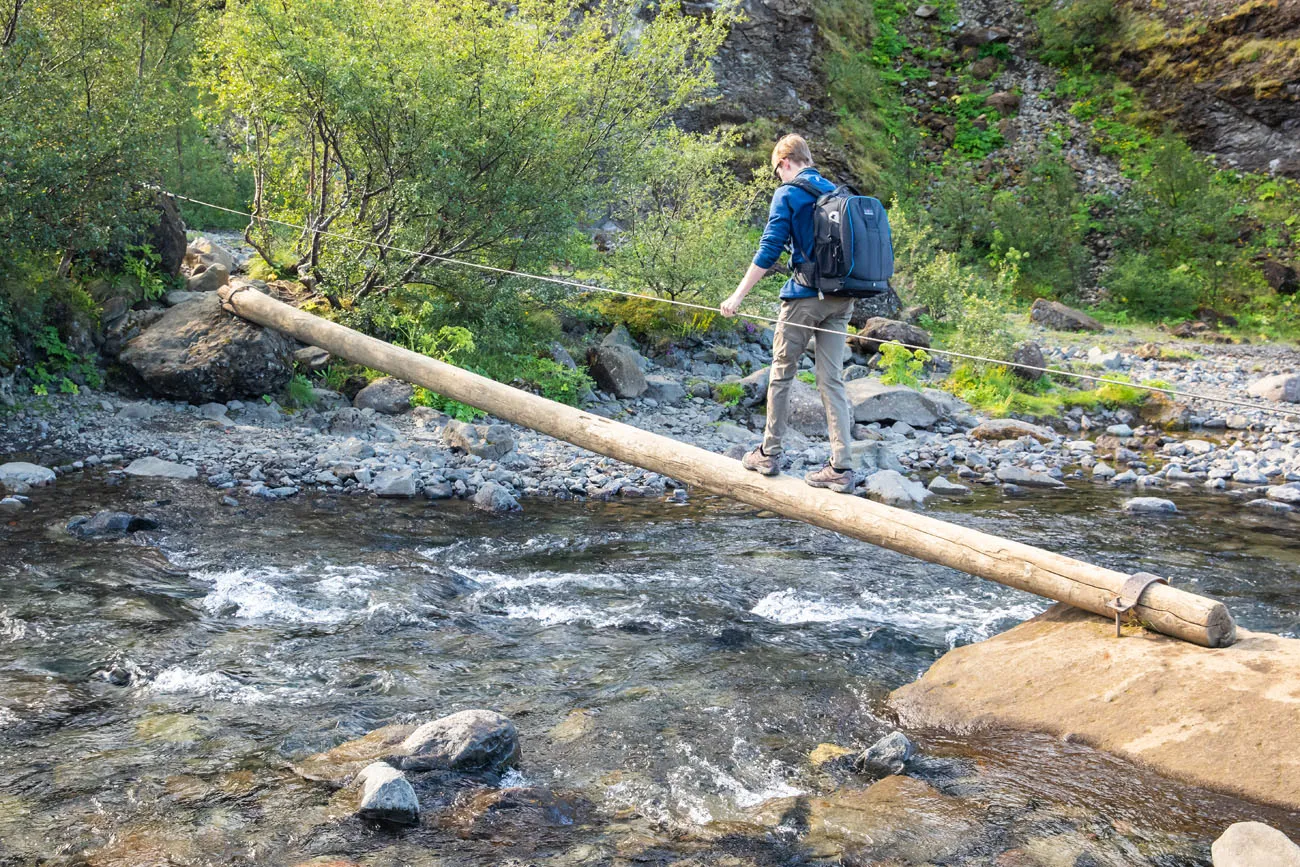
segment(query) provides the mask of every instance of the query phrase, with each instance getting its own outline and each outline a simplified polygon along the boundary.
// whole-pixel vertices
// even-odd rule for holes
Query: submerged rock
[[[1148,514],[1172,514],[1178,511],[1176,505],[1170,500],[1154,497],[1137,497],[1126,500],[1123,505],[1124,511],[1133,513]]]
[[[512,494],[504,486],[494,482],[486,482],[475,494],[471,499],[472,505],[480,510],[494,514],[502,514],[522,510],[521,506]]]
[[[0,465],[0,486],[23,494],[28,488],[50,485],[55,481],[56,475],[53,470],[39,465],[25,462],[11,462]]]
[[[422,725],[403,740],[398,751],[400,768],[412,770],[501,771],[515,765],[521,757],[517,731],[513,723],[501,714],[486,710],[466,710]]]
[[[83,538],[98,536],[125,534],[158,528],[158,522],[148,517],[135,516],[129,513],[117,511],[102,511],[91,517],[79,516],[69,521],[66,528],[73,534]]]
[[[419,819],[419,803],[413,787],[401,772],[384,762],[375,762],[363,768],[358,774],[355,782],[362,787],[356,813],[363,818],[405,824],[416,824]]]

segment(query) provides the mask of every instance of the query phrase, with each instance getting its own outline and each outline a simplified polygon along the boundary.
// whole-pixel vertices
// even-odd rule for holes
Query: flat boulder
[[[1030,487],[1058,489],[1067,487],[1062,481],[1046,473],[1012,465],[1002,465],[996,471],[996,476],[999,481],[1009,484]]]
[[[1272,401],[1294,403],[1300,403],[1300,373],[1274,375],[1258,380],[1250,385],[1247,390],[1251,396]]]
[[[895,470],[883,469],[874,473],[866,479],[866,494],[869,498],[890,506],[901,508],[911,508],[922,504],[932,493],[918,482],[911,481]]]
[[[196,478],[198,474],[197,469],[191,466],[164,460],[154,457],[144,457],[133,461],[123,470],[126,474],[139,477],[176,479],[177,480],[191,480]]]
[[[1213,867],[1300,867],[1300,848],[1280,831],[1260,822],[1251,821],[1234,823],[1212,844],[1211,851]]]
[[[917,390],[901,385],[883,385],[879,379],[864,377],[847,383],[846,388],[854,413],[854,420],[861,423],[902,421],[915,428],[930,427],[943,416],[932,400]]]
[[[1086,331],[1101,332],[1105,330],[1102,324],[1086,314],[1058,302],[1040,298],[1035,301],[1031,308],[1030,317],[1032,321],[1052,330],[1065,331]]]
[[[292,376],[294,343],[278,332],[258,326],[223,311],[218,293],[207,293],[200,299],[171,308],[157,321],[128,342],[118,359],[156,395],[197,404],[274,393],[283,387]]]
[[[662,404],[670,405],[679,403],[686,398],[685,388],[677,381],[668,376],[658,375],[650,375],[645,377],[647,385],[646,396],[652,398]]]
[[[1016,419],[992,419],[982,423],[970,431],[969,435],[972,439],[993,441],[1012,440],[1028,435],[1042,443],[1054,442],[1057,436],[1049,429]]]
[[[384,498],[412,498],[422,491],[419,477],[415,470],[407,468],[397,468],[382,471],[372,480],[369,487],[378,496]]]
[[[1059,604],[1036,617],[993,638],[951,650],[932,665],[920,679],[895,690],[889,701],[903,728],[962,732],[1005,729],[1038,732],[1082,742],[1140,763],[1180,781],[1291,810],[1300,809],[1300,774],[1296,774],[1296,756],[1300,754],[1300,726],[1295,725],[1300,699],[1300,640],[1238,629],[1236,644],[1214,650],[1130,626],[1116,639],[1113,620]]]
[[[55,481],[56,475],[53,470],[42,466],[26,462],[11,462],[0,465],[0,486],[10,490],[15,490],[22,493],[31,488],[49,485]]]
[[[353,400],[353,406],[359,409],[372,409],[377,412],[388,415],[397,415],[411,410],[415,390],[410,384],[392,377],[381,377],[368,384],[357,393]]]
[[[1137,497],[1126,500],[1123,504],[1123,511],[1139,514],[1174,514],[1178,511],[1175,503],[1166,499],[1154,497]]]
[[[896,342],[911,347],[929,348],[931,344],[931,335],[925,330],[902,321],[880,317],[873,317],[865,321],[856,335],[849,339],[853,347],[868,354],[872,354],[880,350],[880,346],[885,343]]]

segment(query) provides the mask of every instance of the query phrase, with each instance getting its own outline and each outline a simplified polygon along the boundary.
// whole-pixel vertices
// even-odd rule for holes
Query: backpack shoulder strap
[[[801,177],[797,177],[792,180],[781,185],[784,186],[792,186],[802,190],[812,196],[816,200],[821,198],[825,193],[814,185],[807,179]]]

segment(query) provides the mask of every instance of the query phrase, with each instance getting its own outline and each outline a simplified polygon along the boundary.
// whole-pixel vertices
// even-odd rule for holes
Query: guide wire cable
[[[386,243],[358,238],[341,233],[254,214],[181,195],[154,185],[144,187],[178,200],[247,218],[251,221],[261,221],[365,246],[375,247],[427,260],[476,269],[485,272],[560,285],[589,292],[597,292],[667,304],[721,315],[717,307],[657,296],[620,290],[551,275],[542,275],[489,265],[443,255],[418,251]],[[1272,415],[1291,421],[1300,416],[1300,411],[1290,411],[1252,402],[1121,380],[1049,367],[1042,367],[978,355],[915,345],[892,340],[879,342],[896,344],[913,351],[920,350],[930,354],[1083,380],[1091,382],[1139,389],[1162,394],[1247,409]],[[737,312],[736,317],[778,326],[782,320],[758,314]],[[847,332],[807,325],[796,325],[811,331],[849,338],[860,336]]]

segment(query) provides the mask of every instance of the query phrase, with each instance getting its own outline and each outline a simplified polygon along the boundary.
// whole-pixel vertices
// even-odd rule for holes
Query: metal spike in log
[[[334,355],[424,387],[505,420],[732,499],[905,554],[1077,607],[1109,618],[1115,616],[1117,600],[1147,628],[1206,647],[1225,647],[1235,642],[1236,625],[1223,603],[1163,584],[1149,584],[1136,602],[1122,598],[1131,575],[873,501],[815,488],[788,476],[766,477],[745,470],[737,460],[546,399],[379,340],[285,304],[241,282],[219,289],[224,308],[240,317],[324,349]]]

